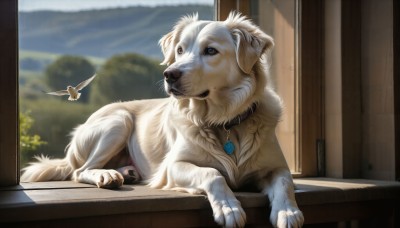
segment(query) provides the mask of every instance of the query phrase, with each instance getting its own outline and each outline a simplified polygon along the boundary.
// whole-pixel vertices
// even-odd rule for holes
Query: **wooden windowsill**
[[[170,191],[156,190],[140,185],[125,185],[117,190],[100,189],[94,186],[67,181],[61,182],[23,183],[18,186],[6,188],[0,188],[0,224],[15,225],[27,224],[41,226],[45,220],[46,226],[61,225],[66,227],[76,224],[91,224],[95,222],[99,224],[121,224],[126,226],[131,223],[139,226],[155,227],[164,226],[217,226],[213,221],[211,208],[205,196]],[[368,218],[372,215],[386,215],[394,217],[394,209],[398,210],[397,205],[400,201],[400,183],[394,182],[363,180],[351,180],[320,178],[301,178],[295,179],[296,187],[296,199],[305,216],[307,224],[321,223]],[[262,195],[258,193],[248,193],[238,192],[236,194],[247,214],[248,224],[256,226],[268,225],[268,200]]]

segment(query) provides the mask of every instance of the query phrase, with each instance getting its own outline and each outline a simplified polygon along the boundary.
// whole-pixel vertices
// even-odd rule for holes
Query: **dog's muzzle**
[[[184,96],[184,93],[180,87],[179,79],[181,78],[183,74],[182,71],[179,70],[175,68],[171,69],[167,68],[164,72],[163,74],[164,74],[165,81],[167,84],[167,93],[172,94],[177,97]]]
[[[166,69],[163,74],[165,79],[168,84],[172,84],[176,82],[180,79],[182,75],[182,71],[181,71],[177,69]]]
[[[163,73],[167,87],[166,88],[168,94],[172,94],[176,97],[186,97],[186,96],[199,98],[202,99],[206,98],[209,94],[210,92],[211,91],[207,90],[197,95],[193,95],[187,94],[183,88],[181,88],[181,84],[179,80],[182,77],[183,73],[182,71],[175,68],[169,69],[168,67]]]

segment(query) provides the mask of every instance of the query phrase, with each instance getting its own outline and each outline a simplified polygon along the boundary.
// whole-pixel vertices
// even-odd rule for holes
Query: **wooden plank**
[[[43,190],[30,190],[0,191],[0,224],[9,227],[16,226],[21,227],[28,226],[32,227],[53,225],[72,224],[78,225],[95,223],[103,225],[114,224],[133,224],[137,225],[142,224],[147,227],[158,227],[162,224],[154,220],[163,221],[167,227],[188,226],[214,226],[211,208],[205,196],[178,192],[152,189],[142,185],[124,185],[121,189],[113,190],[93,188],[57,189],[46,189],[49,183],[42,183]],[[394,205],[400,200],[400,183],[383,181],[361,180],[343,180],[324,178],[295,179],[297,187],[296,198],[299,206],[305,215],[307,224],[323,222],[342,221],[355,218],[377,217],[393,209]],[[247,214],[247,221],[249,225],[268,226],[269,203],[265,196],[259,193],[240,192],[235,194],[242,205]],[[55,182],[50,184],[54,187],[55,185],[66,186],[61,182]]]
[[[362,111],[360,120],[362,121],[362,178],[395,180],[395,141],[394,86],[393,73],[394,75],[393,54],[394,43],[393,36],[393,4],[392,0],[383,0],[379,1],[371,0],[363,0],[361,6],[361,52],[361,92]]]
[[[301,207],[301,208],[306,219],[306,224],[312,224],[346,222],[361,220],[369,221],[380,220],[379,227],[390,227],[391,222],[394,218],[394,214],[395,202],[387,200],[381,201],[375,201],[355,202],[347,203],[329,204],[313,205],[305,206]],[[317,227],[326,227],[321,225]],[[366,226],[369,227],[376,227],[374,226]],[[334,227],[338,227],[337,225]]]
[[[299,92],[300,96],[299,109],[300,121],[299,125],[300,131],[299,148],[300,148],[302,176],[317,176],[317,140],[324,138],[323,125],[323,70],[324,60],[323,56],[324,48],[323,30],[324,22],[324,5],[323,1],[315,0],[303,0],[301,3],[300,22],[301,20],[300,49],[300,78]]]
[[[341,35],[342,51],[342,91],[342,129],[343,151],[343,178],[357,178],[361,177],[362,165],[361,136],[362,132],[361,121],[361,1],[357,0],[351,1],[342,1],[342,14],[341,25],[342,31]]]
[[[55,189],[76,188],[97,188],[97,186],[88,184],[79,183],[72,181],[50,181],[48,182],[21,182],[20,185],[10,186],[4,187],[0,187],[0,191],[8,191],[25,190],[46,189]]]
[[[174,191],[170,191],[151,189],[147,186],[135,185],[124,185],[122,188],[114,190],[94,188],[56,189],[27,190],[21,191],[0,191],[0,223],[16,221],[28,221],[45,220],[99,216],[104,216],[118,214],[149,213],[167,211],[182,211],[211,209],[208,201],[204,195],[193,195]],[[267,211],[268,205],[266,197],[258,193],[239,193],[235,196],[241,201],[244,208],[263,208]]]
[[[19,170],[18,157],[18,123],[17,125],[18,117],[18,55],[17,6],[18,1],[12,0],[1,0],[0,4],[0,48],[1,52],[0,57],[0,143],[0,186],[8,186],[18,184],[18,174]]]
[[[394,102],[395,129],[395,179],[400,181],[400,1],[396,0],[393,0],[393,49],[394,47],[393,56],[394,60],[393,61],[393,65],[394,69],[393,70]]]
[[[231,11],[235,11],[240,12],[245,15],[249,15],[250,11],[250,0],[243,0],[239,1],[231,0],[217,0],[216,3],[217,16],[216,20],[222,21],[226,19]]]

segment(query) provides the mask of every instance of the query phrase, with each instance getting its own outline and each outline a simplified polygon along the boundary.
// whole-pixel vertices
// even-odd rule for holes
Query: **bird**
[[[93,75],[93,76],[79,83],[78,85],[74,87],[70,85],[69,86],[68,85],[66,90],[61,90],[53,92],[49,92],[46,94],[60,96],[69,95],[68,101],[75,101],[79,99],[81,95],[82,94],[78,92],[81,90],[89,84],[96,76],[96,74]]]

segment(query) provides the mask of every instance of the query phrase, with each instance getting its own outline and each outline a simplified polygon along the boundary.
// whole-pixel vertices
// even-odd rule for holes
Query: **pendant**
[[[225,130],[227,134],[226,141],[223,147],[224,150],[228,155],[232,155],[235,149],[235,145],[233,143],[230,139],[229,137],[230,135],[230,130],[226,130],[224,126],[224,130]]]
[[[225,142],[224,147],[223,147],[225,152],[229,155],[233,154],[233,153],[235,149],[235,147],[232,141],[228,140],[229,141]]]

